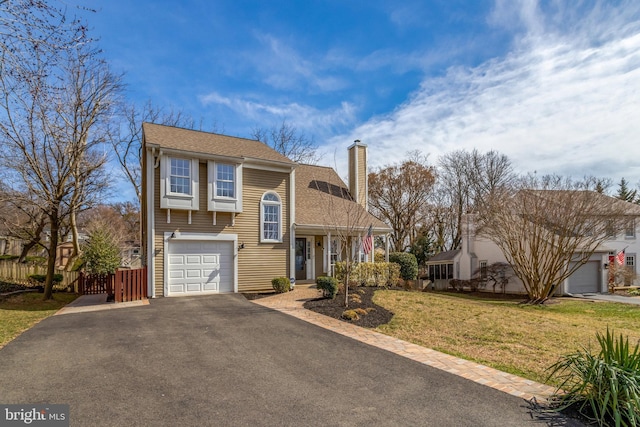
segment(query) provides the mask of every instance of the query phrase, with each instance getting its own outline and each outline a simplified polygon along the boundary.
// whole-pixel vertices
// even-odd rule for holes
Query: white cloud
[[[347,83],[342,78],[331,74],[324,68],[325,58],[304,57],[284,41],[269,34],[257,34],[256,37],[263,47],[258,51],[254,51],[244,56],[245,61],[252,66],[253,71],[261,75],[264,82],[276,89],[283,90],[296,90],[328,92],[339,90],[345,87]]]
[[[308,131],[313,130],[314,133],[319,135],[332,133],[336,127],[342,128],[353,123],[355,119],[355,106],[345,101],[335,108],[324,110],[320,110],[310,106],[296,103],[271,104],[239,97],[225,97],[214,91],[200,98],[201,103],[205,106],[212,104],[225,106],[244,118],[259,124],[272,123],[284,120],[301,130]]]
[[[533,1],[520,1],[518,9],[508,9],[512,2],[497,1],[489,20],[495,24],[507,22],[516,15],[526,30],[518,32],[511,52],[473,68],[450,68],[444,76],[426,78],[406,102],[387,115],[373,118],[346,134],[334,138],[323,148],[328,160],[324,163],[333,164],[333,152],[344,158],[342,151],[357,138],[369,145],[370,166],[377,167],[404,159],[408,151],[417,149],[430,154],[434,163],[441,154],[458,149],[496,150],[507,155],[521,172],[536,171],[546,173],[607,176],[617,180],[623,176],[635,185],[640,179],[640,73],[640,5],[635,2],[624,2],[616,7],[599,3],[579,16],[568,9],[543,10]],[[344,171],[342,162],[337,165]]]

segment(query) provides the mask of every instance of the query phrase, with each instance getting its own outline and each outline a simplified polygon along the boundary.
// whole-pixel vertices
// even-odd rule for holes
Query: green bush
[[[318,290],[323,290],[323,297],[333,298],[337,295],[338,289],[338,281],[333,277],[323,276],[319,276],[316,280],[316,285]]]
[[[395,263],[377,262],[375,263],[360,263],[353,265],[350,278],[352,284],[364,286],[392,286],[396,285],[400,276],[400,266]],[[339,262],[335,264],[335,277],[340,282],[344,282],[344,275],[346,266],[346,262]]]
[[[32,274],[27,276],[30,281],[39,283],[43,284],[45,282],[46,278],[46,274]],[[53,276],[53,280],[54,284],[62,282],[63,278],[63,274],[54,274]]]
[[[629,295],[636,296],[640,296],[640,288],[634,288],[636,289],[631,289],[628,291]]]
[[[0,260],[14,260],[19,258],[19,256],[15,255],[0,255]]]
[[[285,277],[279,277],[272,279],[272,286],[274,290],[278,293],[284,293],[290,291],[291,287],[290,279]]]
[[[415,255],[405,252],[394,252],[389,254],[389,258],[390,262],[394,262],[400,265],[400,277],[404,280],[414,280],[417,278],[418,270],[418,264]]]
[[[566,355],[550,367],[551,373],[548,378],[556,376],[560,383],[557,391],[553,398],[556,407],[560,410],[572,407],[577,409],[581,414],[600,425],[631,426],[640,426],[640,353],[639,344],[630,350],[628,339],[620,335],[617,339],[608,328],[605,336],[597,332],[596,336],[601,349],[596,356],[588,349],[584,348],[572,354]]]

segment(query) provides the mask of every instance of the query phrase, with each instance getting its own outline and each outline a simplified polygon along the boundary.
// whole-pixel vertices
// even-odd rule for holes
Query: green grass
[[[0,302],[0,348],[26,330],[30,328],[43,319],[52,315],[60,309],[78,297],[76,294],[62,293],[54,293],[52,300],[43,301],[43,294],[35,292],[31,293],[25,293],[12,296]]]
[[[634,343],[640,341],[640,306],[569,299],[555,299],[543,306],[520,305],[517,300],[479,298],[462,294],[425,293],[383,290],[375,293],[374,302],[396,314],[391,322],[376,329],[380,332],[452,355],[477,362],[536,381],[545,382],[548,376],[548,368],[563,355],[594,343],[596,332],[604,333],[608,327],[626,335]]]

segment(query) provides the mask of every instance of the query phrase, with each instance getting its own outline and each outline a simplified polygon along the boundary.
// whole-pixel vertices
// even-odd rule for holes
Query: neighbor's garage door
[[[572,294],[595,293],[600,291],[599,286],[599,262],[595,262],[591,261],[586,263],[570,276],[568,280],[568,287],[567,292]]]
[[[171,241],[168,246],[168,278],[169,282],[168,291],[169,295],[184,295],[229,292],[234,292],[233,267],[233,242],[190,241],[186,242]]]

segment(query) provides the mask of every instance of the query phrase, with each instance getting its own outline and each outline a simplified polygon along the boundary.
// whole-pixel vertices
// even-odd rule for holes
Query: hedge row
[[[392,262],[377,262],[375,263],[358,263],[353,266],[350,276],[350,283],[365,286],[393,286],[397,285],[400,277],[400,265]],[[344,282],[344,278],[346,263],[345,261],[335,263],[335,276],[339,282]]]

